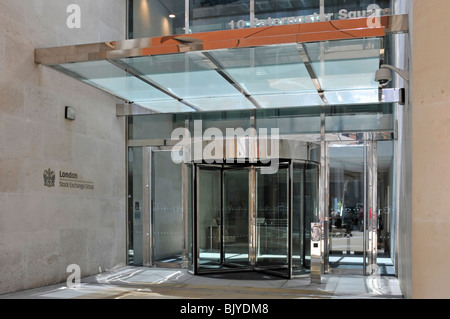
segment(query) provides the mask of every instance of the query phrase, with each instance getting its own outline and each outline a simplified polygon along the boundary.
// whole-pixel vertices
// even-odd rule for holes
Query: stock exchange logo
[[[43,176],[44,180],[44,184],[45,186],[50,188],[55,186],[55,172],[49,168],[48,170],[44,170]]]

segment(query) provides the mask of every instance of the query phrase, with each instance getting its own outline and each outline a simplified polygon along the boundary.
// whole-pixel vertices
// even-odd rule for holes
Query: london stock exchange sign
[[[86,180],[80,176],[77,172],[69,171],[62,171],[60,170],[58,175],[59,179],[59,183],[56,183],[56,173],[50,168],[43,171],[43,178],[44,186],[50,188],[54,187],[57,185],[61,188],[77,189],[82,190],[94,190],[95,186],[94,187],[94,182]]]

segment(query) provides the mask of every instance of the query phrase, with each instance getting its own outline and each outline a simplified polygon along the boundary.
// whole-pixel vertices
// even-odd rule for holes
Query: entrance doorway
[[[350,143],[330,143],[328,152],[329,168],[329,230],[328,250],[329,265],[332,272],[370,275],[374,273],[388,275],[394,275],[393,256],[390,248],[392,245],[391,232],[394,222],[394,217],[392,203],[392,192],[394,180],[393,173],[393,141],[365,141]]]
[[[288,278],[304,273],[309,270],[310,256],[309,244],[310,240],[309,224],[317,217],[319,165],[315,163],[286,161],[280,162],[277,172],[272,174],[264,174],[263,166],[248,163],[236,165],[196,164],[194,236],[194,270],[198,274],[239,271],[260,271]]]

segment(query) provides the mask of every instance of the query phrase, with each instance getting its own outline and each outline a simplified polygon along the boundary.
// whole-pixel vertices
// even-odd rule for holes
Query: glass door
[[[263,174],[260,168],[256,168],[256,224],[255,222],[256,234],[255,265],[256,269],[266,271],[280,275],[284,277],[290,277],[290,270],[291,242],[292,234],[291,229],[290,188],[289,167],[279,167],[277,173],[273,174]]]
[[[195,202],[196,206],[195,226],[196,234],[196,245],[197,272],[202,272],[220,269],[222,268],[222,213],[221,204],[222,200],[221,195],[222,191],[221,174],[221,170],[216,167],[201,166],[197,166],[197,175],[196,198]]]
[[[330,267],[336,270],[357,272],[363,274],[364,243],[364,212],[365,190],[365,179],[364,175],[366,164],[365,166],[364,144],[349,145],[343,144],[330,146],[329,151],[330,170],[329,195],[330,200],[329,207],[330,211],[329,216],[329,255]]]
[[[197,219],[196,223],[197,233],[197,271],[201,273],[219,271],[225,271],[248,270],[250,266],[249,222],[249,169],[245,168],[234,169],[215,165],[197,165],[197,192],[196,197]]]
[[[161,267],[181,267],[184,244],[183,204],[182,183],[182,166],[175,163],[172,159],[171,149],[153,149],[152,147],[149,160],[151,183],[149,186],[150,229],[151,259],[154,264]]]
[[[223,199],[222,203],[223,213],[223,250],[224,266],[230,268],[248,268],[250,264],[250,251],[249,230],[250,226],[249,213],[249,171],[246,167],[242,169],[223,169]]]
[[[377,183],[377,142],[371,141],[354,143],[341,143],[331,144],[329,148],[329,239],[328,251],[330,267],[334,273],[335,271],[357,274],[371,274],[376,270],[377,256]]]

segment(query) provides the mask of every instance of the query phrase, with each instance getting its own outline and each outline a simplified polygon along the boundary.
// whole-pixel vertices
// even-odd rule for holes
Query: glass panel
[[[293,226],[292,243],[293,247],[292,266],[294,275],[302,273],[305,269],[304,250],[304,216],[305,202],[304,197],[305,187],[304,180],[304,164],[294,163],[294,167],[293,176],[294,180],[293,189]]]
[[[262,174],[260,169],[257,169],[257,210],[256,233],[257,242],[256,247],[256,267],[262,269],[269,269],[285,276],[289,275],[288,263],[289,253],[289,172],[287,168],[280,168],[276,174]]]
[[[369,5],[376,4],[382,9],[381,15],[391,15],[390,5],[392,0],[363,0],[359,1],[331,0],[325,1],[325,16],[320,16],[319,0],[304,0],[300,1],[284,0],[254,0],[254,17],[251,21],[251,0],[189,0],[189,31],[185,31],[185,1],[179,0],[163,0],[157,1],[136,0],[129,1],[128,36],[134,38],[170,35],[256,27],[262,27],[293,24],[366,17],[374,14],[368,10]]]
[[[394,104],[373,104],[371,105],[356,105],[334,106],[326,106],[326,111],[325,128],[327,133],[350,132],[390,131],[394,131]]]
[[[241,20],[244,26],[249,19],[250,7],[249,8],[250,0],[190,0],[190,32],[192,33],[212,31],[232,29],[232,21],[236,23]]]
[[[395,230],[395,206],[393,200],[395,198],[394,187],[395,176],[394,169],[394,141],[381,141],[377,143],[378,185],[378,201],[379,205],[378,210],[378,238],[377,263],[379,268],[380,274],[391,275],[395,275],[394,263],[395,255],[395,236],[391,236]]]
[[[155,263],[159,263],[163,267],[168,263],[181,263],[184,243],[182,204],[182,166],[171,161],[171,151],[154,151],[152,161],[152,222],[153,244],[153,259]]]
[[[255,112],[256,124],[256,129],[259,130],[262,128],[271,129],[279,129],[280,135],[309,134],[316,134],[320,133],[320,115],[321,109],[317,107],[310,108],[309,106],[305,108],[264,110],[258,110]]]
[[[61,64],[57,68],[76,75],[81,78],[82,81],[90,84],[110,92],[124,100],[138,102],[151,100],[166,101],[174,100],[172,98],[135,77],[130,75],[129,74],[108,62],[103,60],[104,61],[96,61]]]
[[[263,47],[213,51],[209,53],[215,60],[220,61],[225,71],[245,90],[255,98],[262,107],[270,108],[279,107],[286,107],[323,104],[301,59],[300,55],[295,45],[278,45]]]
[[[129,15],[128,20],[128,38],[138,38],[160,36],[166,36],[176,34],[181,34],[185,33],[185,1],[179,0],[161,0],[157,1],[139,0],[128,0],[128,11]]]
[[[184,54],[173,54],[146,56],[134,58],[122,59],[122,61],[128,64],[139,71],[139,72],[181,98],[186,99],[209,96],[235,96],[241,94],[232,86],[216,71],[207,63],[205,58],[200,54],[188,52]]]
[[[199,54],[190,52],[183,54],[175,54],[161,55],[124,59],[122,61],[128,64],[152,81],[201,110],[215,110],[248,109],[255,108],[255,106],[211,66],[206,62],[206,58]],[[171,109],[181,111],[181,103],[165,102],[169,105],[165,105],[159,101],[151,102],[138,103],[145,106],[157,106],[156,110],[161,110],[167,112]],[[184,111],[193,111],[185,105],[183,107]]]
[[[198,237],[197,241],[198,247],[198,263],[199,271],[207,269],[211,269],[220,268],[222,263],[221,256],[221,170],[198,169],[197,217]]]
[[[143,192],[142,187],[143,183],[142,168],[142,164],[143,156],[142,147],[134,147],[128,149],[128,227],[128,265],[143,266],[143,249],[142,226],[143,200]]]
[[[292,1],[290,0],[255,0],[255,19],[254,24],[256,27],[261,26],[273,26],[312,22],[319,20],[314,18],[313,13],[320,13],[319,6],[319,0],[314,0]]]
[[[222,132],[223,136],[226,136],[226,128],[232,128],[234,129],[241,128],[246,131],[250,127],[250,123],[251,111],[229,111],[227,112],[215,112],[195,113],[189,114],[190,118],[190,128],[191,136],[194,136],[195,121],[201,121],[202,134],[209,128],[218,128]]]
[[[224,235],[223,239],[224,263],[228,267],[243,266],[249,267],[249,173],[247,169],[239,170],[224,170],[223,192],[223,223],[224,227],[223,229]]]
[[[377,89],[379,83],[374,80],[375,71],[379,68],[381,40],[378,38],[366,38],[362,39],[342,40],[323,42],[306,43],[305,47],[322,88],[326,91],[331,90],[345,90],[349,89],[353,90],[362,89]]]
[[[364,223],[364,152],[365,150],[363,145],[352,145],[340,144],[329,148],[329,175],[329,185],[330,201],[329,205],[330,213],[330,243],[329,247],[330,255],[330,266],[333,268],[344,269],[356,269],[362,271],[364,246],[363,247]]]
[[[128,138],[131,140],[158,139],[166,139],[170,140],[173,130],[185,126],[185,114],[154,114],[152,115],[146,115],[132,116],[128,117]]]
[[[326,0],[325,3],[325,12],[330,16],[332,20],[339,20],[355,18],[367,17],[373,15],[372,11],[368,11],[370,5],[377,4],[382,10],[380,15],[387,15],[391,14],[390,6],[391,4],[391,0],[361,0],[357,1],[337,0]]]

